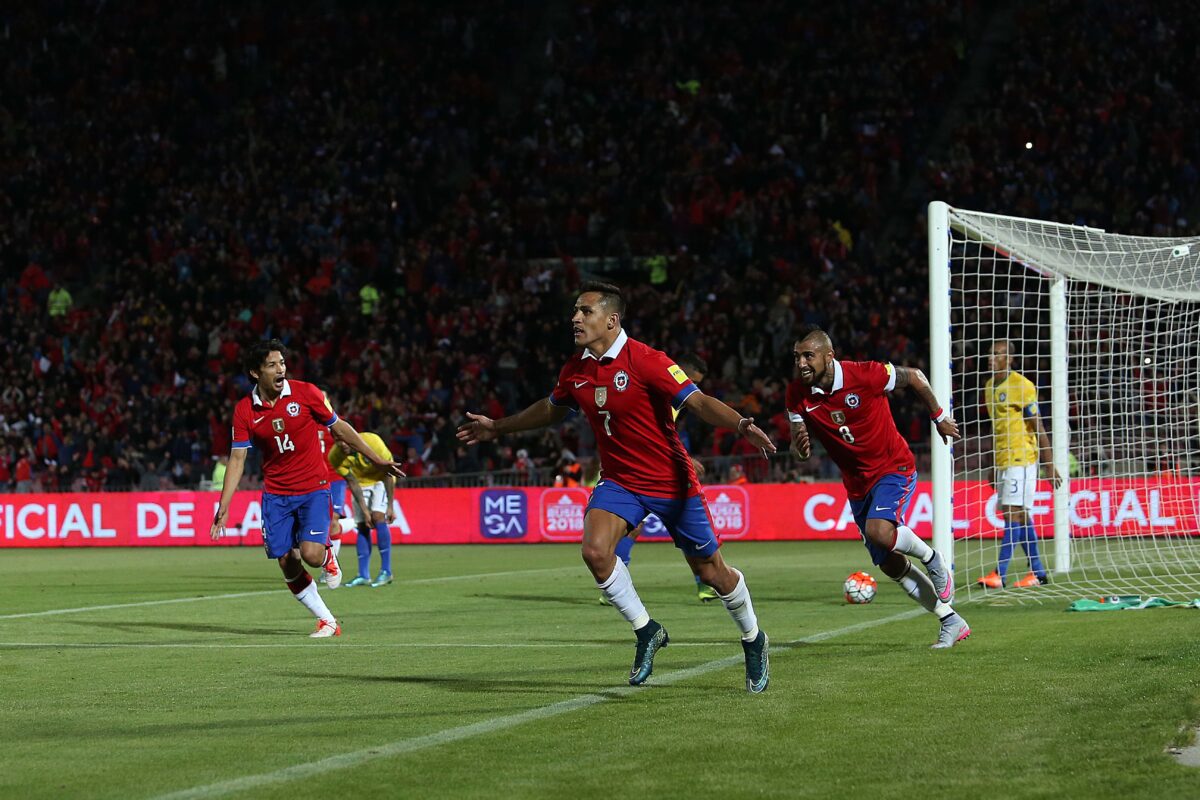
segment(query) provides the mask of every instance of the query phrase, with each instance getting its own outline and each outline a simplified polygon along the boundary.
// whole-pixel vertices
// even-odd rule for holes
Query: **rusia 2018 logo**
[[[744,488],[737,486],[704,486],[703,490],[713,524],[716,531],[722,539],[733,539],[745,536],[749,529],[749,518],[750,504],[748,494]]]
[[[586,510],[589,497],[587,490],[580,488],[571,487],[548,489],[542,492],[541,499],[542,538],[549,541],[581,541]]]

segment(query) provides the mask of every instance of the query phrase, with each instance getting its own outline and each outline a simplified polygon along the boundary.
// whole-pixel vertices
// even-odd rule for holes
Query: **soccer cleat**
[[[1031,572],[1013,584],[1014,588],[1022,588],[1039,586],[1047,584],[1049,581],[1047,576],[1039,576]]]
[[[327,549],[327,557],[323,569],[322,576],[326,585],[330,589],[336,589],[341,584],[342,578],[342,573],[332,548]]]
[[[394,579],[392,573],[387,571],[381,571],[375,580],[369,584],[371,587],[376,588],[384,586],[392,583]]]
[[[954,598],[954,581],[952,572],[946,567],[941,555],[934,551],[933,558],[925,567],[939,600],[944,603],[951,604]]]
[[[930,649],[948,649],[970,636],[971,632],[969,627],[965,620],[955,612],[942,619],[938,640]]]
[[[599,604],[606,606],[611,606],[612,604],[611,602],[604,593],[600,593],[598,600]]]
[[[669,645],[669,637],[665,628],[652,619],[646,625],[636,631],[637,641],[634,661],[630,672],[629,685],[640,685],[651,675],[653,667],[653,661],[657,651]]]
[[[1000,589],[1004,588],[1004,583],[996,570],[982,577],[976,581],[976,584],[986,589]]]
[[[339,621],[329,622],[322,619],[317,621],[317,626],[314,632],[309,635],[309,638],[328,638],[342,635],[342,631]]]
[[[346,584],[347,587],[371,586],[371,582],[369,578],[362,576],[357,576]]]
[[[698,599],[702,602],[707,602],[719,599],[720,597],[719,593],[712,587],[705,584],[699,584],[697,593]]]
[[[747,691],[751,693],[761,693],[766,689],[769,682],[769,643],[765,632],[760,629],[756,638],[749,642],[743,640],[742,644],[745,655]]]

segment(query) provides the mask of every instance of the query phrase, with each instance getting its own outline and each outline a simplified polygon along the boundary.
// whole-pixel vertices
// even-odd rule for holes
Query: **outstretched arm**
[[[548,398],[543,398],[519,413],[496,420],[489,417],[468,412],[466,415],[470,421],[459,426],[456,436],[461,441],[468,445],[494,440],[503,435],[527,430],[531,430],[557,424],[563,421],[569,412],[569,408],[554,405]]]
[[[811,455],[811,442],[807,428],[806,423],[802,421],[790,421],[791,435],[791,449],[798,459],[805,461],[809,459]]]
[[[345,449],[353,451],[363,456],[378,468],[395,477],[406,477],[399,463],[384,459],[374,452],[353,427],[343,419],[339,418],[330,428],[332,434],[337,441]]]
[[[716,427],[722,427],[736,430],[756,447],[763,450],[764,454],[777,452],[775,444],[754,422],[753,417],[743,417],[731,407],[717,399],[697,390],[688,396],[683,404],[701,420]]]
[[[893,367],[896,371],[895,390],[910,387],[917,393],[925,404],[940,436],[945,443],[960,437],[958,426],[951,413],[943,408],[934,394],[927,378],[920,369],[904,367]]]

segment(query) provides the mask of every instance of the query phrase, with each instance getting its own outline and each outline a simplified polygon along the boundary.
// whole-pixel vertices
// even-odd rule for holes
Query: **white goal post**
[[[928,206],[931,386],[942,403],[950,402],[964,437],[952,447],[942,446],[935,435],[931,458],[935,549],[953,554],[957,585],[969,595],[1016,601],[1147,593],[1181,600],[1200,597],[1200,533],[1197,529],[1200,489],[1200,237],[1166,238],[1121,235],[1094,228],[964,210],[935,201]],[[996,341],[1006,341],[1014,357],[1012,369],[1034,383],[1039,415],[1050,438],[1053,463],[1064,482],[1054,491],[1047,475],[1039,477],[1030,516],[1036,535],[1032,541],[1005,538],[1003,515],[992,487],[994,476],[992,425],[984,403],[986,382],[993,376],[987,357]],[[1003,544],[1013,548],[1006,587],[986,589],[976,582],[996,568]],[[1034,575],[1032,554],[1040,554],[1047,585],[1014,588],[1021,575]]]

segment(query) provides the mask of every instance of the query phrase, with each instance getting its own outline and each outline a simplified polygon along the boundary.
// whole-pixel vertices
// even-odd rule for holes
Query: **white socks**
[[[615,566],[609,578],[598,586],[608,600],[632,626],[635,631],[643,627],[649,622],[650,618],[633,585],[629,571],[622,560],[614,557]]]
[[[743,641],[752,641],[757,638],[759,631],[757,620],[753,608],[751,598],[742,573],[730,567],[738,576],[738,582],[733,591],[726,595],[720,595],[722,602],[741,631]]]
[[[896,530],[896,541],[892,550],[917,558],[924,564],[928,563],[933,557],[934,553],[933,549],[916,535],[909,526],[899,525]]]
[[[932,583],[928,576],[919,570],[914,569],[909,561],[904,575],[896,580],[902,589],[919,604],[928,611],[937,615],[940,619],[953,611],[951,607],[939,600]]]
[[[312,612],[316,618],[331,624],[336,624],[336,620],[329,610],[319,594],[316,582],[311,582],[305,589],[293,596]]]

